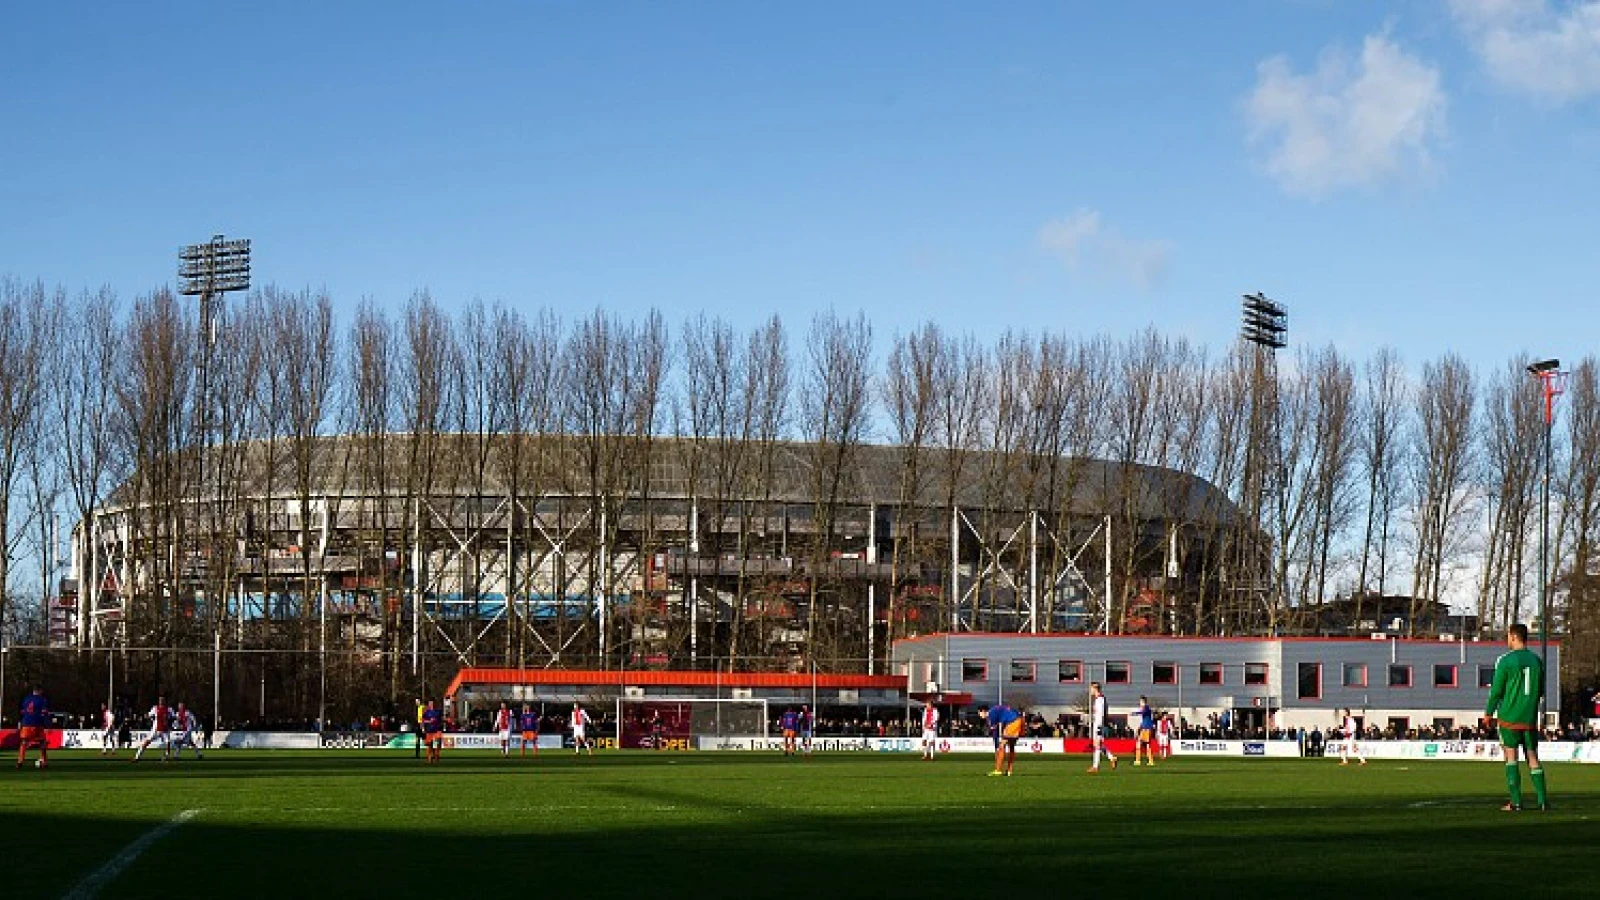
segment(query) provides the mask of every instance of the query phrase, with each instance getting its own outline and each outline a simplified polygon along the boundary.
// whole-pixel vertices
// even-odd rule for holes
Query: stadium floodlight
[[[1243,324],[1241,336],[1249,342],[1271,350],[1284,349],[1288,342],[1288,313],[1284,306],[1269,299],[1260,291],[1253,295],[1249,294],[1243,295]]]
[[[250,287],[250,241],[246,239],[227,240],[223,235],[215,235],[209,242],[182,247],[179,255],[180,295],[202,296],[246,290]]]
[[[187,296],[198,296],[200,353],[198,358],[199,398],[195,420],[197,425],[195,495],[193,514],[198,524],[205,501],[205,456],[209,442],[211,401],[209,375],[212,353],[216,342],[215,305],[225,293],[248,290],[250,286],[250,241],[246,239],[229,239],[217,233],[207,242],[183,246],[179,252],[179,294]],[[219,719],[221,631],[213,631],[217,663],[213,668],[213,692],[212,721]],[[324,687],[326,677],[325,628],[324,622],[322,665]],[[325,709],[319,709],[319,723],[325,720]],[[197,554],[206,553],[205,548],[196,547]],[[208,584],[207,599],[212,600]]]
[[[1559,370],[1560,366],[1560,359],[1549,359],[1529,364],[1526,368],[1527,372],[1536,376],[1540,376],[1544,373]]]

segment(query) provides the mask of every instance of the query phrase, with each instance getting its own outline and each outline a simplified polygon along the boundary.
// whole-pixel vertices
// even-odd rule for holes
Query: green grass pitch
[[[1152,769],[1129,767],[1090,776],[1081,757],[1023,758],[1012,778],[986,778],[990,760],[971,754],[922,763],[916,757],[827,754],[803,762],[771,754],[542,753],[538,758],[504,760],[492,752],[458,752],[429,768],[401,751],[288,752],[216,751],[199,762],[105,760],[85,752],[57,752],[49,770],[0,771],[0,897],[53,897],[68,893],[134,842],[188,809],[199,812],[144,848],[100,896],[363,897],[510,895],[705,897],[956,895],[965,892],[1067,894],[1080,889],[1155,896],[1478,896],[1518,883],[1539,894],[1581,896],[1593,891],[1595,842],[1600,838],[1600,766],[1551,765],[1552,811],[1505,814],[1502,767],[1489,763],[1385,762],[1341,769],[1335,760],[1174,759]]]

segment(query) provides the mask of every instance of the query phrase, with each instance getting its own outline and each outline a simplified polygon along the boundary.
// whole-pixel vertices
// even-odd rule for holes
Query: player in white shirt
[[[922,716],[922,760],[935,760],[938,736],[937,729],[939,719],[939,712],[932,702],[928,700],[925,704]]]
[[[174,757],[181,758],[181,752],[184,747],[192,749],[197,760],[202,758],[201,752],[194,739],[194,733],[199,729],[199,721],[193,712],[186,708],[185,704],[179,703],[173,721],[171,736],[171,752]]]
[[[169,730],[171,726],[172,710],[165,703],[164,697],[158,696],[157,703],[149,710],[150,730],[140,744],[131,762],[137,763],[141,758],[144,751],[153,743],[161,743],[163,762],[170,757],[170,739]]]
[[[1091,730],[1093,745],[1093,760],[1088,772],[1097,774],[1102,753],[1108,758],[1111,768],[1115,769],[1119,759],[1106,748],[1105,744],[1108,703],[1099,682],[1092,682],[1090,687],[1091,693]]]
[[[586,748],[589,755],[593,756],[593,746],[586,736],[586,729],[591,720],[588,714],[579,704],[574,703],[569,722],[572,729],[575,755]]]
[[[1348,765],[1350,757],[1353,753],[1360,765],[1365,766],[1367,762],[1361,752],[1358,741],[1359,733],[1359,724],[1347,707],[1343,712],[1343,719],[1342,728],[1345,740],[1341,743],[1340,765]]]
[[[494,723],[495,729],[499,736],[503,757],[508,757],[512,730],[512,714],[506,703],[502,702],[495,715]]]
[[[100,713],[100,723],[102,734],[102,746],[101,755],[115,754],[117,743],[116,715],[107,704],[102,703]]]

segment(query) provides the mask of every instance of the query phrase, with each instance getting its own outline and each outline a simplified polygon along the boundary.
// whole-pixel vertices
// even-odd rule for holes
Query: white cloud
[[[1047,222],[1040,228],[1037,239],[1039,247],[1060,259],[1069,271],[1076,273],[1082,271],[1109,275],[1128,282],[1140,290],[1151,288],[1164,280],[1170,267],[1172,244],[1164,240],[1128,238],[1115,228],[1103,225],[1099,211],[1080,207],[1065,217]]]
[[[1251,140],[1263,153],[1262,166],[1289,193],[1316,198],[1341,188],[1371,185],[1412,172],[1426,172],[1432,167],[1432,148],[1445,132],[1447,101],[1438,68],[1404,52],[1386,33],[1366,36],[1359,56],[1353,60],[1335,48],[1325,50],[1314,73],[1298,75],[1284,56],[1274,57],[1259,63],[1257,84],[1245,103]]]
[[[1552,5],[1544,0],[1452,0],[1457,20],[1492,78],[1507,89],[1559,104],[1600,93],[1600,0],[1579,0]]]

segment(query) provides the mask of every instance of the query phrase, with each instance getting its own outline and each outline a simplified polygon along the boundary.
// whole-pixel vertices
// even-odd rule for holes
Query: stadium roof
[[[447,433],[422,438],[407,434],[321,436],[310,439],[308,465],[311,495],[406,496],[407,485],[431,473],[431,496],[505,496],[517,481],[519,496],[590,496],[597,482],[620,494],[648,492],[653,499],[729,497],[809,504],[818,493],[834,489],[823,477],[835,448],[800,442],[726,444],[682,438],[630,438],[559,435]],[[922,448],[917,459],[920,488],[907,505],[929,508],[946,507],[951,497],[949,471],[956,470],[954,501],[961,507],[1017,510],[1035,509],[1091,516],[1122,508],[1123,493],[1134,492],[1139,518],[1229,523],[1239,514],[1233,503],[1212,484],[1195,475],[1161,467],[1081,457]],[[846,450],[837,488],[840,503],[900,505],[910,450],[894,445],[857,445]],[[241,443],[242,465],[222,466],[217,447],[207,456],[206,478],[235,477],[246,495],[295,496],[299,455],[292,440]],[[760,474],[763,453],[770,451],[770,494]],[[120,486],[110,505],[126,503],[128,484]],[[718,472],[741,471],[740,477],[719,479]]]

